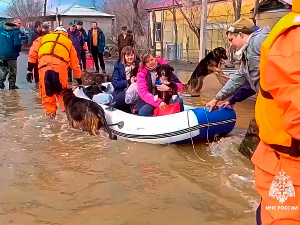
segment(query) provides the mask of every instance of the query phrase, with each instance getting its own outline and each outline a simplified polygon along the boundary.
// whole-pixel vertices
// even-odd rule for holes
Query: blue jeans
[[[142,106],[138,112],[138,115],[141,116],[153,116],[154,112],[154,110],[157,108],[149,104],[144,104],[146,105]],[[180,103],[180,110],[181,112],[184,111],[183,100],[179,97],[178,96],[176,100],[171,99],[170,101],[170,105],[171,104],[178,102]]]

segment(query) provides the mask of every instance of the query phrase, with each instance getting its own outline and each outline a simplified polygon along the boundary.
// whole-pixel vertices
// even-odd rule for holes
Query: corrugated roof
[[[64,5],[57,6],[58,8],[58,12],[60,15],[69,16],[90,16],[109,17],[116,17],[113,15],[109,14],[100,12],[92,8],[90,8],[82,6],[75,4],[68,4]],[[52,7],[52,8],[47,9],[47,15],[50,16],[52,15],[56,15],[56,7]]]

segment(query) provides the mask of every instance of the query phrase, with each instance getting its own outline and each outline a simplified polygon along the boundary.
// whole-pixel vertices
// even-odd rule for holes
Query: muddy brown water
[[[17,84],[21,88],[16,91],[0,90],[0,224],[27,225],[35,224],[64,225],[99,225],[144,225],[167,224],[171,225],[194,224],[216,225],[221,224],[255,224],[255,210],[259,202],[259,197],[254,188],[254,173],[252,163],[240,154],[237,149],[250,120],[253,116],[253,102],[237,103],[236,109],[238,120],[236,128],[229,136],[209,145],[205,141],[196,143],[195,148],[201,160],[196,157],[191,145],[179,146],[167,146],[136,143],[122,140],[111,141],[104,137],[93,137],[69,127],[65,116],[59,109],[56,121],[45,119],[38,88],[33,84],[27,84],[25,77],[27,55],[22,54],[19,58],[19,71]],[[204,105],[219,89],[220,85],[215,77],[207,77],[200,98],[184,98],[185,104]],[[184,81],[188,75],[186,71],[179,71],[179,77]]]

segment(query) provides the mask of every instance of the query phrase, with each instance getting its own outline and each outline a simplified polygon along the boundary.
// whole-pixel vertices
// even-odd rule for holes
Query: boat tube
[[[164,116],[152,117],[145,117],[127,113],[112,107],[112,97],[110,93],[101,93],[94,96],[92,100],[102,107],[104,110],[106,115],[106,119],[113,133],[120,138],[132,141],[156,144],[188,144],[192,142],[191,137],[194,141],[213,137],[216,135],[222,136],[226,135],[232,131],[236,122],[236,114],[232,109],[226,108],[217,108],[211,112],[201,106],[200,108],[184,105],[184,111],[179,113]],[[83,89],[77,88],[74,91],[75,96],[86,99],[91,101],[84,93]]]

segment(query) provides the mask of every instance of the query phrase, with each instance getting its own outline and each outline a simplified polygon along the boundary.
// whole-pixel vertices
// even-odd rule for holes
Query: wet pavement
[[[254,188],[254,172],[252,163],[239,153],[237,148],[242,139],[250,120],[253,116],[254,106],[253,102],[244,102],[236,105],[238,119],[236,129],[229,136],[211,144],[200,142],[195,145],[196,151],[201,159],[196,156],[191,145],[179,146],[166,146],[137,143],[121,140],[113,141],[101,136],[93,137],[69,127],[66,117],[59,109],[56,121],[46,120],[38,89],[35,84],[28,84],[25,79],[27,55],[23,54],[18,58],[19,68],[17,84],[21,89],[14,91],[0,90],[0,224],[27,225],[37,224],[62,225],[92,225],[96,224],[107,225],[162,225],[202,224],[206,225],[229,224],[255,224],[255,211],[260,199]],[[202,106],[213,97],[221,87],[216,77],[207,77],[200,98],[184,98],[185,103]],[[187,72],[180,70],[179,75],[183,82],[187,77]],[[113,69],[109,66],[108,71]]]

